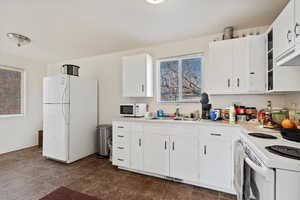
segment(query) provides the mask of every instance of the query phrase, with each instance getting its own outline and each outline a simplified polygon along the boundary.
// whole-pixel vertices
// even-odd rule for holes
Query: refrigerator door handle
[[[65,83],[64,87],[61,101],[62,111],[63,117],[66,125],[67,124],[68,124],[65,113],[65,105],[64,100],[66,95],[67,85],[67,81],[65,81]]]

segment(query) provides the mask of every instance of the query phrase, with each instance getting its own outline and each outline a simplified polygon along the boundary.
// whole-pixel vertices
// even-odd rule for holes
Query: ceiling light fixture
[[[12,40],[16,43],[18,47],[20,47],[24,45],[29,44],[31,41],[31,39],[23,35],[18,34],[14,33],[7,33],[7,37]]]
[[[145,1],[151,4],[159,4],[164,2],[166,0],[147,0]]]

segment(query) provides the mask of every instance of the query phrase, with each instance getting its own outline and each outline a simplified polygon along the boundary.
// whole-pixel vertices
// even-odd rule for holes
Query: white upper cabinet
[[[249,64],[249,48],[248,39],[246,38],[242,38],[240,39],[232,40],[233,44],[233,55],[232,76],[232,83],[231,88],[233,91],[240,92],[247,92],[248,88],[248,84]]]
[[[232,57],[233,49],[233,44],[232,40],[228,40],[226,41],[222,41],[210,43],[209,48],[210,57],[209,60],[210,64],[208,68],[207,69],[207,73],[205,77],[206,83],[205,83],[210,94],[226,93],[231,91],[232,82],[232,75],[233,55]]]
[[[291,0],[287,5],[283,11],[281,13],[276,20],[273,25],[274,41],[274,54],[277,59],[290,49],[294,44],[295,39],[294,32],[294,0]]]
[[[209,94],[236,94],[258,93],[265,92],[265,82],[266,74],[265,69],[266,61],[265,54],[266,48],[265,41],[266,41],[264,36],[249,36],[249,37],[230,40],[219,41],[210,43],[209,48],[209,66],[206,72],[206,89]]]
[[[300,66],[300,0],[290,0],[287,5],[275,21],[272,26],[274,34],[274,50],[275,62],[277,66],[283,67],[296,66]]]
[[[248,91],[251,92],[262,92],[266,91],[266,63],[267,65],[266,58],[266,39],[263,35],[258,37],[252,37],[248,38],[249,42],[249,53],[250,57],[248,57],[249,61],[249,67],[248,72],[247,70],[249,76],[248,87]]]
[[[294,30],[295,36],[295,43],[298,44],[300,43],[300,0],[294,0],[295,12]]]
[[[123,78],[122,86],[123,90],[123,96],[126,97],[152,97],[153,95],[153,67],[152,58],[150,55],[146,54],[139,54],[141,55],[126,56],[122,58]]]

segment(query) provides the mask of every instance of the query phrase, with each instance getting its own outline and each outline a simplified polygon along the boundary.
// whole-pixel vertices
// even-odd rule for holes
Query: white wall
[[[48,75],[53,75],[59,73],[61,64],[68,63],[76,64],[80,66],[80,76],[83,77],[98,79],[99,81],[99,92],[100,96],[99,103],[99,109],[100,123],[110,123],[113,118],[119,117],[119,103],[138,102],[146,102],[150,104],[150,109],[154,111],[159,108],[161,108],[168,112],[175,112],[175,104],[158,104],[156,101],[156,97],[145,99],[123,98],[121,95],[121,57],[125,55],[129,55],[146,52],[151,54],[156,59],[173,56],[187,54],[202,52],[205,54],[205,58],[204,69],[208,66],[206,61],[208,48],[208,43],[216,38],[220,38],[220,34],[207,36],[189,40],[180,41],[139,49],[113,53],[105,55],[101,55],[92,57],[73,60],[49,65],[48,68]],[[259,108],[266,106],[267,100],[271,99],[274,106],[282,107],[286,105],[283,95],[240,95],[230,96],[215,96],[211,97],[211,101],[214,107],[224,108],[225,107],[232,104],[232,102],[239,102],[245,105],[258,107]],[[201,108],[201,104],[189,103],[181,104],[182,113],[189,113]],[[260,31],[265,31],[266,27],[253,28],[253,32]],[[249,30],[243,30],[240,32],[249,32]],[[205,70],[204,72],[204,80],[205,78]]]
[[[0,53],[0,65],[3,65],[21,68],[25,69],[26,75],[26,104],[25,106],[26,112],[25,116],[21,117],[4,118],[0,118],[0,154],[3,153],[20,149],[36,145],[37,143],[37,131],[42,129],[42,77],[46,75],[46,65],[22,58],[10,55],[5,55]]]

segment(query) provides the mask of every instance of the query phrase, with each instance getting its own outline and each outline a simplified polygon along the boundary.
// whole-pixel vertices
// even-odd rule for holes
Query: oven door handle
[[[258,173],[264,177],[265,179],[270,180],[270,178],[273,178],[269,176],[272,174],[270,172],[271,169],[268,168],[263,166],[261,167],[255,164],[252,160],[247,157],[246,156],[245,161],[256,173]]]

